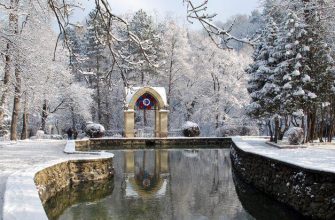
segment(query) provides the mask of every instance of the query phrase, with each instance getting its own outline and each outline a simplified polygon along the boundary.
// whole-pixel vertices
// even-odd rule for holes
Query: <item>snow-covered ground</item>
[[[39,216],[41,211],[44,212],[41,202],[39,200],[38,194],[33,179],[35,173],[44,168],[62,162],[73,159],[86,159],[110,157],[114,155],[103,153],[98,155],[84,154],[77,154],[74,150],[74,142],[70,140],[66,146],[66,141],[52,140],[35,140],[33,141],[5,142],[0,142],[0,220],[2,220],[6,215],[7,219],[19,219],[18,216],[24,217],[21,219],[36,219],[36,216]],[[44,219],[41,215],[38,219]],[[4,200],[6,200],[6,204],[4,204]],[[65,150],[67,154],[63,152]]]
[[[308,145],[306,148],[284,149],[280,149],[266,144],[267,139],[263,138],[249,137],[234,137],[233,140],[236,145],[241,149],[247,152],[253,153],[271,158],[292,164],[305,168],[314,170],[325,171],[335,173],[335,146],[332,144],[321,144],[312,146]]]
[[[33,181],[33,177],[36,172],[44,168],[66,160],[103,157],[112,156],[109,154],[103,153],[99,155],[81,154],[74,153],[74,142],[70,141],[66,146],[66,141],[52,140],[32,140],[34,141],[6,142],[0,142],[0,219],[3,219],[3,211],[5,192],[6,190],[6,201],[5,210],[27,219],[26,212],[21,210],[34,210],[31,207],[35,208],[35,214],[31,211],[32,219],[35,219],[39,209],[43,212],[43,208],[39,200],[37,192]],[[310,146],[306,148],[288,149],[280,149],[266,144],[267,139],[263,138],[249,137],[234,137],[233,140],[238,147],[245,151],[254,153],[310,169],[326,171],[335,173],[335,147],[331,144],[329,145],[321,144],[317,146]],[[11,219],[11,215],[6,215],[9,219]],[[65,150],[68,154],[64,153]]]

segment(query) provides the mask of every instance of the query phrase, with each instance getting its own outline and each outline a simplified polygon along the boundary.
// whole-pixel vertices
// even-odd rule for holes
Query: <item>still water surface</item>
[[[108,182],[96,183],[69,189],[49,201],[45,207],[50,219],[72,220],[119,219],[223,219],[241,220],[258,219],[302,219],[299,214],[276,202],[259,192],[251,188],[239,180],[232,174],[229,153],[229,149],[172,150],[126,150],[112,151],[115,155],[114,163],[115,171],[115,177]]]

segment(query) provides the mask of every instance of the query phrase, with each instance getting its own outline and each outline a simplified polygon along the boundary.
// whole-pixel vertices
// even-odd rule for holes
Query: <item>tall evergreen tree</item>
[[[276,65],[276,61],[273,56],[275,46],[275,42],[277,41],[278,32],[278,28],[272,17],[269,14],[266,20],[266,26],[265,26],[255,52],[253,56],[254,62],[248,69],[247,72],[250,76],[248,90],[251,96],[252,100],[251,104],[248,107],[248,114],[256,118],[262,119],[267,118],[271,118],[276,114],[278,107],[278,100],[274,99],[278,94],[279,90],[278,84],[277,86],[272,77],[273,77],[273,72]],[[269,121],[268,123],[271,132],[272,132]]]

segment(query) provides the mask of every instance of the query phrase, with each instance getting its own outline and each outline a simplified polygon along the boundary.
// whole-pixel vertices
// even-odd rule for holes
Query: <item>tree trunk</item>
[[[324,134],[323,136],[325,126],[324,119],[324,113],[321,105],[321,122],[319,124],[319,133],[318,131],[319,140],[320,142],[324,142],[323,139]],[[327,128],[326,129],[327,131]]]
[[[313,141],[315,137],[315,133],[316,125],[315,127],[316,119],[316,115],[314,107],[312,110],[311,108],[311,111],[309,115],[309,130],[307,140],[309,142],[313,142]]]
[[[98,118],[98,122],[101,123],[102,123],[102,117],[101,100],[101,93],[100,82],[99,67],[100,69],[99,62],[99,56],[97,56],[96,71],[97,69],[97,86],[96,84],[97,88],[96,87],[97,91],[97,104],[98,110],[97,108]]]
[[[311,140],[312,142],[316,139],[314,138],[317,138],[316,131],[316,113],[314,110],[313,114],[311,127],[312,131],[311,136]]]
[[[3,83],[2,93],[0,101],[0,134],[1,136],[1,131],[3,131],[4,127],[4,118],[6,106],[7,106],[9,91],[10,72],[11,68],[11,58],[10,54],[12,49],[11,48],[11,43],[9,42],[8,41],[6,49],[5,62],[4,74]]]
[[[12,51],[15,53],[15,72],[14,70],[15,80],[14,99],[12,116],[11,127],[11,132],[10,139],[13,140],[17,140],[17,134],[18,116],[20,109],[21,88],[21,72],[19,60],[19,53],[18,49]],[[11,0],[11,5],[13,9],[13,13],[10,13],[10,22],[13,26],[9,27],[14,30],[14,35],[17,36],[18,34],[18,0]]]
[[[174,64],[173,60],[175,48],[175,42],[172,42],[171,49],[171,54],[169,68],[169,74],[168,89],[167,102],[170,103],[171,96],[172,92],[172,86],[173,74],[173,70]]]
[[[271,124],[271,120],[268,120],[267,125],[269,130],[270,136],[270,142],[273,142],[274,140],[272,128]]]
[[[306,122],[305,124],[306,117],[305,116],[307,111],[304,111],[304,114],[301,120],[301,128],[303,129],[304,135],[304,139],[303,143],[306,143],[306,137],[307,139],[306,132],[307,132],[306,129]]]
[[[20,109],[21,90],[21,70],[16,65],[15,70],[15,80],[16,78],[15,89],[14,100],[12,117],[11,126],[11,132],[10,139],[13,140],[17,140],[17,133],[18,117]]]
[[[144,85],[144,71],[141,71],[141,81],[143,87]]]
[[[308,143],[310,139],[311,127],[311,117],[310,108],[307,112],[306,125],[306,143]]]
[[[3,84],[2,93],[0,101],[0,135],[4,125],[4,120],[5,110],[7,105],[9,93],[10,85],[10,78],[11,66],[13,66],[13,55],[15,52],[13,42],[12,42],[8,40],[6,47],[5,62],[4,73]],[[10,6],[11,10],[9,14],[9,26],[8,35],[16,36],[18,33],[18,4],[19,0],[10,0]]]
[[[28,129],[29,125],[28,127],[29,120],[28,122],[29,118],[28,111],[27,95],[25,93],[24,107],[23,118],[23,122],[21,136],[21,140],[24,140],[29,138],[28,131]]]
[[[108,93],[105,94],[106,110],[107,110],[105,114],[106,129],[109,130],[111,130],[110,120],[111,122],[110,115],[110,111],[111,113],[110,106],[110,101],[108,95]]]
[[[275,131],[274,138],[274,142],[277,143],[279,138],[280,126],[279,118],[277,117],[275,117]]]
[[[42,109],[42,116],[41,114],[42,118],[41,125],[41,130],[45,131],[46,129],[46,123],[48,115],[48,109],[47,100],[44,100],[43,106]]]
[[[283,140],[285,134],[288,129],[289,129],[290,125],[290,120],[289,116],[287,116],[283,119],[281,119],[281,123],[284,119],[284,126],[282,130],[282,126],[281,124],[279,131],[280,129],[279,138],[278,136],[279,140]]]
[[[72,122],[72,128],[75,129],[76,129],[76,121],[75,117],[74,108],[72,107],[69,109],[71,110]]]
[[[333,100],[332,107],[330,113],[331,117],[329,129],[328,138],[328,142],[332,142],[332,138],[334,137],[335,133],[335,104]]]

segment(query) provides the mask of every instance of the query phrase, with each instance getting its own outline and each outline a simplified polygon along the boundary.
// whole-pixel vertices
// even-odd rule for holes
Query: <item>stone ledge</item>
[[[65,188],[72,185],[77,184],[84,182],[89,182],[102,180],[110,178],[114,175],[113,162],[113,158],[106,158],[102,159],[76,160],[71,160],[48,167],[36,173],[34,180],[38,190],[39,196],[43,204],[47,201]]]
[[[277,144],[273,142],[266,142],[266,144],[267,144],[274,147],[281,149],[292,149],[303,148],[307,148],[306,146],[298,145],[283,145]]]
[[[253,153],[244,151],[234,144],[232,145],[231,152],[232,165],[235,172],[247,183],[252,185],[256,188],[272,197],[278,201],[287,204],[305,216],[315,219],[335,219],[335,174],[333,173],[308,169]]]
[[[127,149],[165,149],[173,147],[174,148],[200,148],[198,147],[211,148],[215,147],[218,148],[229,148],[232,142],[231,138],[199,137],[195,138],[104,138],[84,140],[75,141],[75,151],[100,150],[104,150]]]

